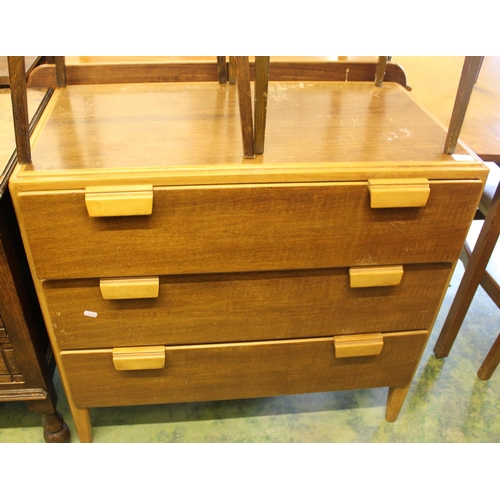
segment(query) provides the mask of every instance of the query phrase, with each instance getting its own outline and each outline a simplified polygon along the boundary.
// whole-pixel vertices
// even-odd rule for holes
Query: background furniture
[[[214,57],[115,57],[93,56],[65,56],[67,80],[68,85],[101,83],[187,82],[196,82],[219,81],[219,65],[214,64]],[[273,56],[269,76],[270,81],[323,81],[374,82],[379,64],[377,58],[340,60],[324,57]],[[28,86],[56,86],[54,64],[44,64],[32,71],[28,80]],[[388,60],[385,66],[384,81],[398,83],[405,88],[409,88],[405,72],[399,64]],[[250,57],[250,79],[255,79],[255,58]],[[226,59],[228,81],[235,83],[234,74],[231,76],[231,67]]]
[[[160,83],[145,82],[140,85],[70,85],[56,90],[34,136],[33,158],[28,148],[11,181],[11,190],[44,316],[80,439],[92,440],[89,407],[260,397],[287,394],[389,386],[386,419],[394,422],[403,404],[478,203],[487,170],[464,146],[456,149],[469,159],[459,161],[443,153],[445,131],[410,100],[404,87],[390,81],[378,86],[371,82],[270,82],[266,153],[252,160],[242,159],[236,89],[216,82]]]
[[[476,230],[475,235],[477,240],[474,245],[474,250],[471,254],[470,247],[466,242],[462,256],[466,269],[454,300],[434,349],[436,357],[444,357],[448,355],[454,342],[477,289],[480,284],[496,304],[500,307],[500,289],[497,281],[487,269],[488,264],[493,254],[499,233],[500,203],[500,188],[498,170],[494,164],[489,179],[481,199],[479,207],[485,217],[484,223],[477,221],[475,225],[482,224],[480,232]],[[453,152],[459,136],[469,101],[483,61],[478,57],[466,57],[460,83],[456,101],[447,137],[446,148]],[[484,380],[489,379],[500,361],[500,335],[486,357],[478,372],[478,377]],[[470,234],[470,240],[474,240],[474,234]]]
[[[52,378],[54,373],[55,364],[21,239],[10,195],[7,187],[11,172],[16,163],[12,106],[10,90],[0,90],[0,159],[3,166],[0,179],[0,402],[25,401],[28,408],[41,414],[45,441],[50,442],[69,442],[69,431],[61,415],[56,409],[57,397]],[[29,93],[29,100],[33,127],[37,117],[35,111],[44,104],[45,91],[32,89]]]
[[[493,198],[488,197],[488,191],[483,197],[481,206],[487,208],[485,221],[477,221],[473,223],[477,226],[470,236],[471,244],[466,246],[462,260],[466,266],[464,275],[441,332],[434,349],[435,354],[439,358],[448,356],[478,287],[480,284],[496,304],[500,308],[500,289],[494,273],[488,271],[487,267],[494,253],[496,243],[499,235],[500,185],[497,183]],[[480,368],[478,372],[479,378],[485,380],[490,378],[500,361],[500,342],[497,338]],[[470,251],[471,246],[475,249]]]
[[[302,81],[306,80],[321,81],[374,81],[379,87],[384,80],[397,82],[409,89],[404,72],[399,66],[391,63],[386,56],[380,57],[376,63],[369,61],[330,61],[326,58],[304,58],[304,60],[282,57],[273,58],[273,64],[271,72],[269,56],[256,56],[251,59],[247,56],[231,56],[228,60],[224,55],[216,58],[217,64],[213,65],[213,58],[179,57],[163,57],[137,58],[136,62],[131,62],[134,58],[107,57],[81,58],[69,58],[70,64],[66,65],[64,57],[54,56],[55,72],[53,63],[42,65],[30,79],[29,86],[38,86],[42,85],[63,87],[68,84],[123,83],[198,81],[218,81],[222,84],[229,82],[238,85],[239,105],[244,158],[252,158],[264,152],[268,81]],[[255,80],[254,93],[254,105],[251,98],[252,92],[250,84],[251,79]],[[115,64],[105,64],[112,59]]]
[[[500,56],[485,56],[467,108],[467,112],[460,133],[460,139],[484,161],[500,163],[500,91],[498,83],[500,76]],[[440,57],[394,56],[393,62],[399,64],[405,71],[413,89],[411,93],[412,97],[422,108],[426,110],[440,123],[447,129],[450,123],[465,58],[461,56]]]
[[[0,88],[9,88],[9,74],[7,60],[7,56],[0,56]],[[37,66],[44,63],[48,62],[46,57],[40,56],[25,56],[24,59],[25,59],[26,77],[28,77],[32,70]]]

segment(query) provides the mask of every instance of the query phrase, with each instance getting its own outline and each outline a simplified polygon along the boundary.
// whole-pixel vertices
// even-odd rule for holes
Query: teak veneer
[[[81,441],[92,440],[89,410],[93,407],[271,396],[304,392],[390,387],[385,418],[394,422],[403,404],[476,209],[488,169],[461,143],[453,156],[443,153],[446,132],[415,104],[404,88],[395,83],[313,82],[269,82],[265,153],[252,160],[242,158],[236,86],[206,82],[90,85],[76,85],[56,90],[33,138],[32,161],[18,165],[11,181],[11,189],[38,295]]]

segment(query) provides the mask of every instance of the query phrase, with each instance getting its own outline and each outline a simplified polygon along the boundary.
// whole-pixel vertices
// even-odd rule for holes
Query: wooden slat
[[[20,56],[9,56],[8,60],[11,90],[13,111],[15,136],[19,164],[31,164],[31,150],[29,128],[29,121],[25,73],[25,64],[24,57]]]
[[[66,65],[67,85],[110,83],[178,82],[187,81],[198,82],[209,81],[218,82],[218,70],[216,62],[211,63],[171,63],[165,64],[153,63]],[[356,61],[352,62],[337,61],[325,62],[291,62],[276,61],[271,64],[270,73],[270,81],[328,81],[373,82],[378,63]],[[28,85],[34,87],[56,87],[56,75],[54,65],[41,65],[32,72],[28,80]],[[397,83],[406,88],[408,87],[406,76],[403,69],[399,65],[392,63],[388,63],[384,81]],[[250,78],[255,79],[255,64],[250,62]],[[231,66],[231,62],[229,78],[232,84]]]
[[[56,76],[57,86],[60,87],[65,87],[67,82],[66,75],[66,69],[65,60],[64,56],[54,56],[56,72]]]
[[[242,135],[244,158],[255,158],[254,138],[253,117],[253,113],[250,84],[249,61],[248,56],[235,56],[234,61],[235,61],[236,83],[238,90],[238,96]]]
[[[262,154],[264,151],[268,96],[268,88],[270,64],[270,56],[257,56],[255,63],[255,147],[255,154]]]
[[[227,69],[226,58],[225,56],[217,56],[218,78],[220,84],[224,84],[227,83],[228,79],[228,73]]]
[[[387,67],[387,56],[379,56],[376,70],[375,81],[375,85],[379,87],[382,86],[384,80]]]
[[[479,71],[483,60],[483,56],[469,56],[465,58],[456,98],[445,143],[444,150],[446,153],[451,154],[455,152],[456,147],[462,127],[471,95],[478,76]]]

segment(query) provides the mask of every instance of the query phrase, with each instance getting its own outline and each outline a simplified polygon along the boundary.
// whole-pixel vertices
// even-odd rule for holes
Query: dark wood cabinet
[[[53,381],[55,363],[21,239],[17,222],[7,185],[15,159],[12,155],[14,149],[14,135],[11,115],[10,90],[6,89],[0,92],[2,138],[1,153],[2,164],[0,191],[0,402],[25,401],[29,409],[41,414],[45,441],[50,442],[69,442],[69,430],[62,417],[56,410],[57,396]],[[41,91],[32,103],[34,107],[40,104]]]

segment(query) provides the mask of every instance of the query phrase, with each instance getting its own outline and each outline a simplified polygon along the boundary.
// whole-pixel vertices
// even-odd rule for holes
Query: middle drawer
[[[395,286],[377,286],[365,288],[351,288],[348,268],[272,272],[199,275],[160,276],[158,298],[110,300],[103,300],[98,279],[46,281],[43,286],[54,332],[61,349],[80,349],[163,344],[172,345],[318,337],[340,334],[428,329],[432,323],[450,275],[451,263],[439,264],[417,264],[405,265],[401,282]]]

